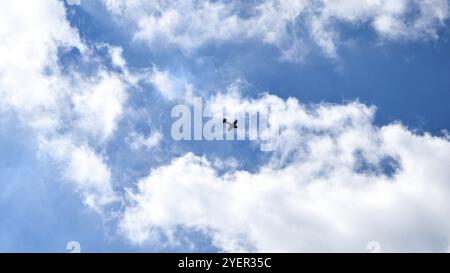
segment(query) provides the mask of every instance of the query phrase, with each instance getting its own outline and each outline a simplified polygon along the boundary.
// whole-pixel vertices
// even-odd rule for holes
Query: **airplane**
[[[238,120],[236,120],[232,123],[228,122],[226,118],[224,118],[223,121],[223,123],[225,123],[229,125],[228,127],[228,131],[232,131],[230,130],[235,129],[237,128],[237,124]]]

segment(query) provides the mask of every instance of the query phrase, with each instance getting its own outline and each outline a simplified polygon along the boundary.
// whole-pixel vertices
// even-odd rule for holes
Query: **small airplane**
[[[232,123],[227,121],[227,120],[225,117],[223,120],[224,125],[225,123],[229,125],[227,130],[230,131],[233,129],[236,129],[237,128],[237,124],[238,120],[236,120]]]

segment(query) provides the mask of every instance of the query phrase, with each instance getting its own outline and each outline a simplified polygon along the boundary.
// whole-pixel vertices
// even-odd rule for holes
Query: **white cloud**
[[[167,70],[161,70],[155,66],[152,72],[145,80],[153,85],[158,92],[167,100],[180,100],[188,103],[192,100],[194,92],[194,88],[192,84],[184,77],[180,76],[176,76],[172,74]]]
[[[112,60],[112,64],[116,66],[116,67],[123,68],[126,66],[126,62],[122,55],[123,51],[124,50],[120,47],[118,47],[110,46],[108,49]]]
[[[86,49],[79,39],[76,30],[72,29],[65,20],[65,12],[60,2],[46,1],[29,3],[30,7],[24,8],[22,0],[13,2],[3,3],[0,12],[1,23],[0,28],[0,73],[1,77],[0,88],[1,103],[30,112],[45,105],[55,105],[57,96],[49,87],[55,84],[52,77],[43,77],[45,69],[56,69],[58,47],[77,47],[82,50]]]
[[[61,137],[48,140],[42,137],[39,144],[40,151],[44,152],[44,156],[48,156],[63,166],[63,175],[66,181],[72,182],[76,189],[83,198],[84,203],[91,208],[95,209],[96,211],[101,212],[103,207],[119,200],[112,187],[111,170],[105,162],[107,160],[102,156],[98,154],[89,146],[85,144],[80,144],[76,145],[73,140],[67,137]]]
[[[102,72],[97,77],[94,83],[88,82],[82,85],[79,93],[72,95],[72,102],[74,106],[75,122],[75,126],[86,134],[100,141],[105,141],[112,135],[116,128],[118,119],[120,118],[123,112],[123,105],[126,99],[126,84],[116,75],[104,72]]]
[[[142,149],[143,148],[147,149],[151,149],[159,145],[163,137],[162,133],[158,131],[151,133],[148,137],[145,137],[145,135],[137,133],[138,132],[131,132],[127,138],[127,142],[131,148],[131,149],[136,150]]]
[[[356,25],[369,24],[381,38],[396,39],[437,39],[437,31],[448,17],[448,0],[401,0],[397,1],[381,0],[347,0],[313,1],[273,0],[248,3],[221,1],[167,1],[157,2],[114,0],[104,0],[106,7],[119,18],[134,25],[135,39],[146,42],[153,50],[160,50],[162,46],[174,46],[188,52],[210,43],[230,42],[237,43],[254,39],[276,47],[281,51],[281,58],[292,61],[299,61],[307,52],[304,42],[311,38],[329,57],[336,57],[339,40],[339,29],[336,25],[343,23]]]
[[[379,241],[385,251],[446,251],[449,245],[450,207],[448,200],[450,188],[448,163],[450,159],[450,142],[444,138],[415,134],[400,124],[391,124],[380,127],[373,125],[374,108],[356,102],[343,105],[322,104],[311,106],[303,105],[293,98],[285,100],[269,95],[256,100],[244,99],[235,94],[230,95],[222,94],[220,100],[230,100],[236,108],[263,107],[260,105],[272,105],[276,121],[280,126],[280,148],[271,155],[271,159],[253,173],[241,170],[219,175],[218,170],[208,158],[188,153],[175,159],[171,163],[152,170],[149,175],[138,182],[136,190],[129,190],[129,204],[126,208],[121,224],[123,233],[135,244],[159,244],[177,228],[182,227],[201,231],[212,238],[213,245],[225,251],[366,251],[367,242]]]
[[[61,165],[64,176],[79,192],[86,204],[98,210],[117,199],[112,188],[111,175],[105,159],[100,155],[104,141],[111,137],[123,112],[123,106],[126,101],[126,93],[127,81],[125,76],[108,72],[100,66],[97,73],[87,76],[71,69],[63,73],[59,64],[58,53],[76,47],[85,60],[95,59],[94,53],[80,40],[77,30],[71,27],[66,17],[63,1],[44,0],[33,2],[24,1],[3,2],[0,11],[0,112],[14,112],[40,141],[39,152],[44,155],[49,155]]]
[[[276,46],[283,50],[289,51],[300,47],[298,41],[289,37],[287,26],[293,23],[302,10],[304,5],[298,1],[284,1],[280,2],[270,1],[252,7],[252,12],[258,15],[247,18],[243,18],[238,14],[239,8],[237,4],[230,3],[203,1],[178,1],[156,2],[111,0],[104,0],[106,7],[117,16],[133,23],[135,27],[135,39],[146,42],[154,49],[159,49],[161,44],[170,46],[174,45],[188,53],[192,50],[211,42],[233,41],[237,42],[242,39],[257,39],[267,44]]]

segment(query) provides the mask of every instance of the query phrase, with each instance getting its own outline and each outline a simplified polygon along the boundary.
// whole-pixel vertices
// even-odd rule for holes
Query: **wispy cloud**
[[[362,26],[367,25],[383,39],[396,40],[411,40],[436,39],[438,31],[448,17],[448,2],[444,0],[420,1],[405,0],[397,1],[373,0],[360,1],[348,0],[318,1],[300,1],[284,0],[256,1],[249,3],[222,1],[185,1],[151,2],[116,0],[104,0],[105,5],[120,20],[124,20],[134,26],[134,39],[147,43],[152,49],[157,51],[164,47],[176,47],[188,52],[212,43],[236,43],[255,40],[278,48],[282,59],[290,61],[298,61],[308,52],[306,45],[310,39],[329,57],[336,57],[340,40],[340,25]]]

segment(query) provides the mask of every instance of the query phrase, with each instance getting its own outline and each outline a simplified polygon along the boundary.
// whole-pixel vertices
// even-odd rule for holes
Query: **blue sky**
[[[50,0],[26,11],[28,3],[4,4],[6,30],[0,30],[2,50],[11,49],[10,57],[0,62],[0,199],[0,252],[66,252],[66,242],[76,240],[86,252],[209,251],[367,251],[366,243],[377,240],[384,251],[448,251],[450,239],[449,205],[450,175],[446,161],[450,154],[449,131],[450,69],[448,1],[399,1],[396,5],[385,1],[324,1],[253,1],[244,6],[233,2],[176,1],[159,5],[115,0],[81,1],[79,5]],[[171,137],[171,108],[178,104],[190,105],[194,96],[201,96],[205,104],[245,109],[275,104],[282,108],[275,119],[281,127],[281,145],[277,151],[262,152],[257,141],[174,141]]]

